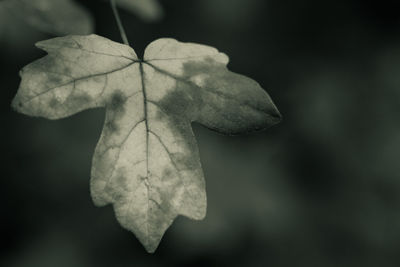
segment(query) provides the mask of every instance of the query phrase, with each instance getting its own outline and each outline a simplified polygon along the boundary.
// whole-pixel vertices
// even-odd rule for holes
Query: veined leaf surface
[[[18,111],[31,116],[38,116],[50,119],[60,119],[90,108],[104,107],[106,111],[104,127],[93,158],[91,177],[91,192],[94,203],[99,206],[113,204],[117,219],[123,227],[133,232],[149,252],[155,251],[164,233],[178,214],[197,220],[202,219],[206,212],[206,201],[205,184],[196,142],[190,122],[197,122],[209,128],[225,134],[236,134],[264,129],[280,121],[280,114],[268,95],[255,81],[227,70],[228,57],[214,48],[199,44],[178,42],[174,39],[157,39],[146,48],[143,60],[139,59],[132,48],[96,35],[60,37],[37,43],[38,47],[48,52],[48,55],[24,67],[21,72],[22,81],[12,105]]]

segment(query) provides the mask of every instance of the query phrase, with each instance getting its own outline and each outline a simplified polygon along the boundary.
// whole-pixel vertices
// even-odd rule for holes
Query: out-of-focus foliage
[[[40,31],[56,35],[79,34],[87,34],[93,32],[93,20],[91,14],[84,8],[72,0],[5,0],[0,2],[0,24],[2,28],[2,31],[6,31],[9,26],[13,32],[14,30],[14,19],[22,20]]]
[[[95,31],[94,26],[95,22],[91,12],[87,8],[88,2],[91,2],[97,6],[109,8],[109,0],[94,0],[90,1],[67,0],[4,0],[0,2],[0,45],[14,54],[23,54],[29,51],[33,44],[40,40],[46,39],[50,35],[62,36],[70,34],[89,34]],[[145,22],[158,22],[163,16],[163,9],[157,0],[116,0],[117,5],[142,19]],[[114,21],[110,21],[110,25],[114,25]]]
[[[6,0],[0,2],[0,49],[16,58],[27,56],[33,52],[33,44],[41,40],[46,39],[53,35],[82,34],[91,33],[94,29],[94,24],[92,16],[90,12],[80,4],[73,0]]]
[[[163,18],[164,14],[163,8],[162,7],[158,1],[159,0],[116,0],[116,3],[121,7],[136,15],[146,22],[154,22],[158,21]]]

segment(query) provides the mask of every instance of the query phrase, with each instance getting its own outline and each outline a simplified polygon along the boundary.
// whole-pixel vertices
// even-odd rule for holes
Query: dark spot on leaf
[[[63,71],[62,69],[62,73],[72,73],[71,68],[67,67],[69,66],[64,66]]]
[[[145,176],[141,176],[140,174],[139,179],[142,181],[144,181],[148,179],[149,178]]]
[[[48,83],[53,85],[60,84],[61,80],[61,78],[57,75],[53,74],[49,74],[47,78],[48,79]]]
[[[179,168],[184,169],[188,169],[195,170],[199,168],[198,160],[183,153],[175,153],[171,155],[171,156],[176,163],[178,167]]]
[[[125,104],[127,98],[124,93],[120,91],[115,91],[112,95],[107,105],[107,117],[105,125],[105,130],[106,130],[105,134],[109,135],[119,131],[120,127],[118,126],[118,122],[123,116],[125,112],[125,108],[124,104]]]
[[[158,105],[161,110],[160,112],[168,114],[173,117],[182,120],[190,121],[194,119],[198,110],[199,106],[203,104],[199,93],[195,90],[188,84],[181,81],[177,81],[175,89],[164,96],[161,101],[159,101]],[[161,118],[163,114],[159,114]]]
[[[119,130],[119,128],[114,121],[110,120],[106,122],[105,125],[106,129],[110,134],[114,132],[118,132]]]
[[[69,98],[71,99],[68,100],[68,104],[72,109],[72,107],[79,108],[79,109],[83,107],[88,105],[90,103],[91,99],[91,97],[87,94],[83,94],[79,95],[75,95]]]
[[[111,100],[108,106],[111,110],[116,111],[121,111],[119,110],[123,109],[123,105],[126,101],[126,96],[120,91],[115,91],[111,97]]]
[[[168,168],[164,170],[162,176],[162,178],[166,178],[167,179],[171,177],[172,173],[172,171]]]
[[[269,96],[260,86],[257,82],[245,76],[235,73],[229,71],[224,64],[217,62],[211,58],[207,58],[202,61],[192,61],[184,64],[184,76],[186,80],[196,76],[203,77],[201,88],[200,87],[193,91],[201,92],[198,96],[201,100],[202,105],[197,105],[197,118],[194,119],[207,127],[218,132],[231,135],[248,132],[256,131],[264,129],[280,121],[280,115]]]
[[[207,57],[202,61],[189,61],[184,64],[184,72],[183,76],[186,77],[192,77],[201,74],[209,73],[214,75],[223,73],[227,70],[226,69],[225,65],[222,64],[217,62],[212,58],[211,57]]]
[[[129,191],[128,183],[128,179],[124,173],[123,170],[118,170],[115,175],[112,179],[110,183],[107,185],[106,190],[111,197],[114,201],[122,201],[126,196]]]
[[[124,188],[122,189],[127,190],[128,186],[127,185],[127,178],[123,175],[118,175],[115,179],[115,183],[116,183],[118,188]]]
[[[55,109],[59,104],[59,100],[58,102],[55,98],[51,98],[51,101],[50,99],[49,104],[50,108]]]
[[[156,190],[159,197],[159,201],[153,200],[154,203],[157,208],[162,211],[165,216],[176,213],[175,209],[173,205],[171,205],[171,199],[175,197],[177,192],[176,189],[182,186],[183,182],[179,177],[178,173],[169,168],[163,169],[161,180],[163,183],[162,188],[152,188]],[[157,224],[163,225],[162,217],[159,222],[154,222]]]

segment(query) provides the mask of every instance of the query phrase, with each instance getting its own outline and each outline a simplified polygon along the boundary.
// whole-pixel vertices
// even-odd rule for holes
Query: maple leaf
[[[93,32],[93,19],[89,12],[78,4],[71,0],[5,0],[0,2],[0,12],[2,15],[0,18],[0,24],[4,25],[3,27],[11,22],[8,21],[16,18],[23,21],[37,29],[44,32],[57,35],[76,34],[87,34]]]
[[[236,134],[263,129],[280,121],[280,114],[268,95],[254,80],[227,70],[228,57],[214,48],[199,44],[178,42],[174,39],[161,38],[153,42],[146,48],[143,61],[138,58],[132,48],[96,35],[60,37],[37,43],[37,47],[47,51],[48,55],[24,67],[21,71],[21,85],[11,105],[18,111],[27,115],[55,119],[60,119],[90,108],[105,107],[106,111],[104,127],[93,157],[91,176],[91,194],[95,204],[100,207],[112,202],[118,222],[125,228],[133,232],[149,252],[154,252],[164,233],[178,214],[197,220],[203,219],[206,212],[206,200],[205,185],[197,146],[190,122],[197,122],[211,129],[226,134]]]

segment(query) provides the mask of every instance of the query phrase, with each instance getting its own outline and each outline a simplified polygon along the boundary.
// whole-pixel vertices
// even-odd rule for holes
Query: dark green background
[[[223,136],[194,124],[207,184],[208,212],[205,220],[195,222],[180,216],[167,232],[155,254],[147,254],[135,237],[120,227],[116,221],[111,207],[97,208],[90,202],[89,179],[91,159],[104,120],[104,110],[89,110],[63,120],[50,121],[17,114],[8,107],[19,85],[18,72],[20,68],[45,54],[33,46],[33,42],[51,37],[28,27],[0,40],[1,144],[2,154],[0,188],[1,217],[0,237],[1,243],[0,266],[28,266],[46,267],[61,266],[372,266],[400,266],[400,89],[400,19],[398,1],[314,0],[163,0],[166,17],[160,23],[146,24],[127,12],[120,12],[132,46],[140,56],[146,45],[156,38],[165,37],[211,45],[230,55],[229,69],[255,79],[268,91],[283,115],[283,122],[264,132],[236,137]],[[81,2],[93,12],[97,25],[96,33],[119,42],[119,33],[108,4],[93,0]]]

